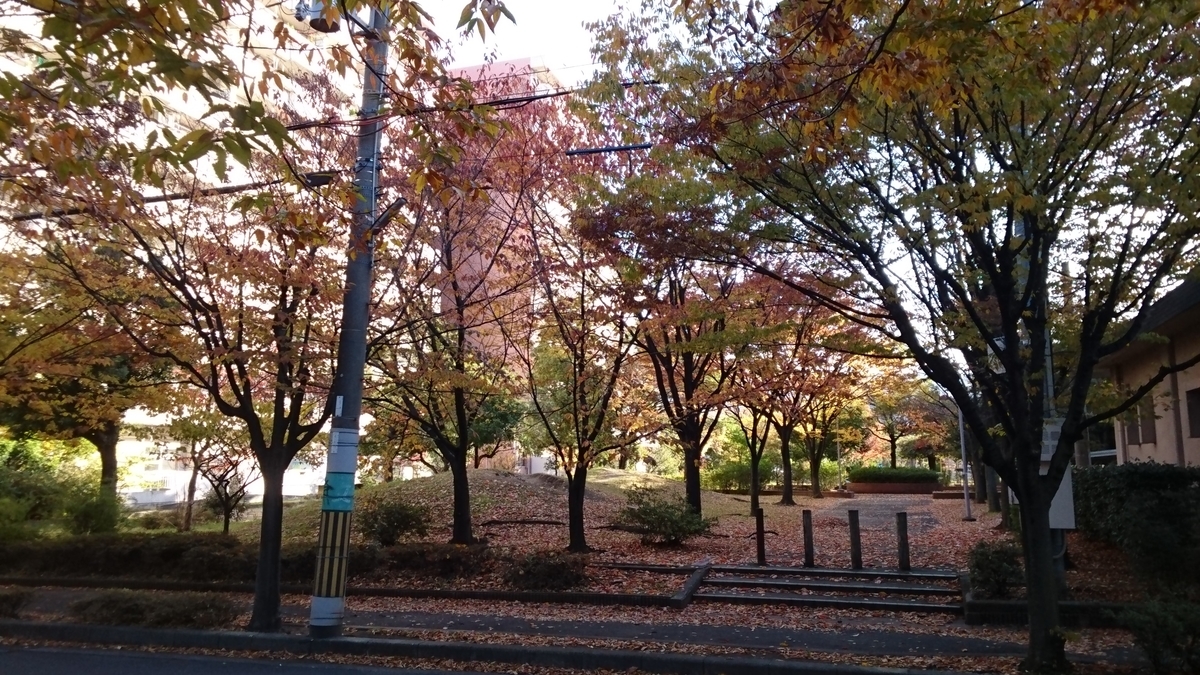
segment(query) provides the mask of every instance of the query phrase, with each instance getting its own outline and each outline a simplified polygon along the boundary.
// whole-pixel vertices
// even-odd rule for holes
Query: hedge
[[[158,534],[116,534],[67,537],[0,544],[0,576],[67,577],[101,577],[235,583],[255,581],[258,544],[243,542],[229,535],[202,533],[162,533]],[[361,578],[385,570],[436,576],[473,576],[486,570],[491,564],[491,551],[485,546],[459,546],[435,543],[413,542],[382,549],[373,545],[353,544],[348,553],[348,576]],[[315,576],[317,551],[315,542],[287,541],[282,546],[281,575],[284,583],[310,583]]]
[[[1129,556],[1135,570],[1156,585],[1186,584],[1200,589],[1200,566],[1184,563],[1200,558],[1200,468],[1158,464],[1150,462],[1076,469],[1073,478],[1077,525],[1084,536],[1117,545]]]
[[[860,483],[938,483],[940,479],[940,473],[924,468],[918,468],[896,467],[898,468],[868,466],[850,470],[848,474],[849,482]]]

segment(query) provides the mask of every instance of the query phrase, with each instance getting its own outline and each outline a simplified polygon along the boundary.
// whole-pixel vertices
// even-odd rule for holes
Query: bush
[[[1144,463],[1128,463],[1123,465],[1089,468],[1076,471],[1073,478],[1078,527],[1085,536],[1117,545],[1129,556],[1134,569],[1146,579],[1160,586],[1187,584],[1200,586],[1200,568],[1194,565],[1180,565],[1178,561],[1200,558],[1200,468]]]
[[[398,545],[384,550],[384,563],[388,569],[434,575],[447,578],[472,576],[487,570],[491,562],[491,551],[483,544],[472,545],[418,543]]]
[[[256,549],[230,536],[211,533],[181,533],[135,534],[125,533],[67,537],[0,545],[0,574],[15,574],[77,576],[115,576],[210,581],[245,581],[254,579]]]
[[[650,543],[661,543],[665,545],[680,545],[687,539],[707,532],[713,523],[712,519],[706,519],[693,512],[682,496],[671,496],[664,491],[641,487],[634,487],[627,492],[627,503],[618,514],[618,522],[627,527],[636,529],[644,534],[643,541]]]
[[[221,595],[202,593],[163,593],[119,590],[103,592],[91,597],[73,603],[70,607],[72,617],[84,623],[108,625],[130,625],[135,626],[210,629],[227,627],[236,620],[240,612],[238,606],[227,597]]]
[[[155,510],[139,514],[131,519],[137,526],[147,530],[152,530],[173,529],[178,527],[179,519],[173,511],[161,511]]]
[[[883,467],[867,466],[850,470],[848,474],[848,481],[862,483],[937,483],[940,479],[940,473],[926,468],[890,467]]]
[[[97,492],[79,494],[67,503],[66,508],[70,531],[78,535],[115,532],[124,518],[122,506],[115,497]]]
[[[507,582],[518,589],[529,590],[560,591],[578,587],[587,581],[587,560],[585,556],[553,551],[539,551],[509,560],[505,576]]]
[[[972,589],[980,598],[1008,598],[1010,587],[1021,583],[1023,576],[1022,553],[1020,548],[1010,542],[991,542],[983,541],[976,544],[969,553],[969,571]]]
[[[1119,615],[1122,623],[1133,635],[1136,643],[1144,652],[1151,664],[1154,673],[1164,675],[1171,673],[1183,673],[1200,674],[1200,608],[1197,604],[1179,600],[1147,603],[1135,608],[1126,610]]]
[[[281,580],[286,583],[311,583],[315,579],[318,548],[314,543],[304,542],[285,542],[282,548],[281,563]],[[351,577],[368,575],[383,565],[384,557],[378,547],[358,544],[349,546],[347,557],[347,575]]]
[[[15,499],[7,497],[0,497],[0,542],[15,541],[32,538],[32,531],[25,524],[29,509],[26,504]]]
[[[24,589],[0,589],[0,618],[14,619],[18,618],[18,614],[28,603],[32,596],[32,592]]]
[[[386,547],[395,545],[398,540],[409,535],[424,536],[429,532],[430,513],[427,507],[410,503],[396,496],[394,491],[375,490],[367,493],[360,502],[358,518],[358,529],[365,538]]]

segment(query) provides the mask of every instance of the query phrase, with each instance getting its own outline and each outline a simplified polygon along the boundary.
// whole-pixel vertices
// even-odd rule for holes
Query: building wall
[[[1181,429],[1184,462],[1189,465],[1200,465],[1200,437],[1192,437],[1187,400],[1189,391],[1194,390],[1200,397],[1200,365],[1177,373],[1177,401],[1172,392],[1172,382],[1170,377],[1155,388],[1152,394],[1155,418],[1155,443],[1128,444],[1128,419],[1116,421],[1117,433],[1118,461],[1150,461],[1169,464],[1179,464],[1178,438],[1176,421],[1177,417]],[[1171,343],[1158,343],[1123,361],[1119,366],[1117,384],[1132,388],[1146,381],[1161,367],[1168,365]],[[1191,332],[1174,337],[1173,344],[1177,363],[1200,352],[1200,334]]]

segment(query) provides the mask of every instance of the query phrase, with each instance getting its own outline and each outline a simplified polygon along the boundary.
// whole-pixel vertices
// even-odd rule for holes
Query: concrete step
[[[902,580],[939,581],[957,581],[959,575],[955,572],[942,570],[915,570],[906,572],[895,570],[871,569],[851,570],[845,569],[743,565],[712,565],[711,573],[751,574],[760,575],[786,575],[810,577],[851,578],[873,578]]]
[[[962,607],[960,603],[935,603],[909,600],[864,598],[815,594],[811,595],[781,594],[748,594],[721,592],[702,592],[693,595],[694,602],[721,602],[735,604],[803,606],[810,607],[821,607],[898,612],[962,614]]]
[[[866,583],[850,581],[826,581],[760,578],[751,577],[711,577],[705,579],[703,586],[742,588],[766,588],[782,590],[810,590],[840,593],[888,593],[910,595],[949,596],[961,596],[961,589],[944,586],[936,586],[924,584]]]

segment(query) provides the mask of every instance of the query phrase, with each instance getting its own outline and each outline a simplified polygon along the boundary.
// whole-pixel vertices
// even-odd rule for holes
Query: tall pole
[[[310,616],[310,635],[317,638],[334,637],[340,634],[344,610],[351,513],[353,509],[361,408],[374,243],[377,164],[381,123],[374,121],[361,126],[355,172],[357,196],[346,269],[346,283],[335,379],[330,393],[334,410],[331,426],[319,532],[317,567]],[[361,33],[368,43],[360,118],[374,118],[381,105],[383,83],[379,76],[386,69],[387,45],[380,37],[386,28],[386,17],[380,10],[372,8],[370,30]]]

